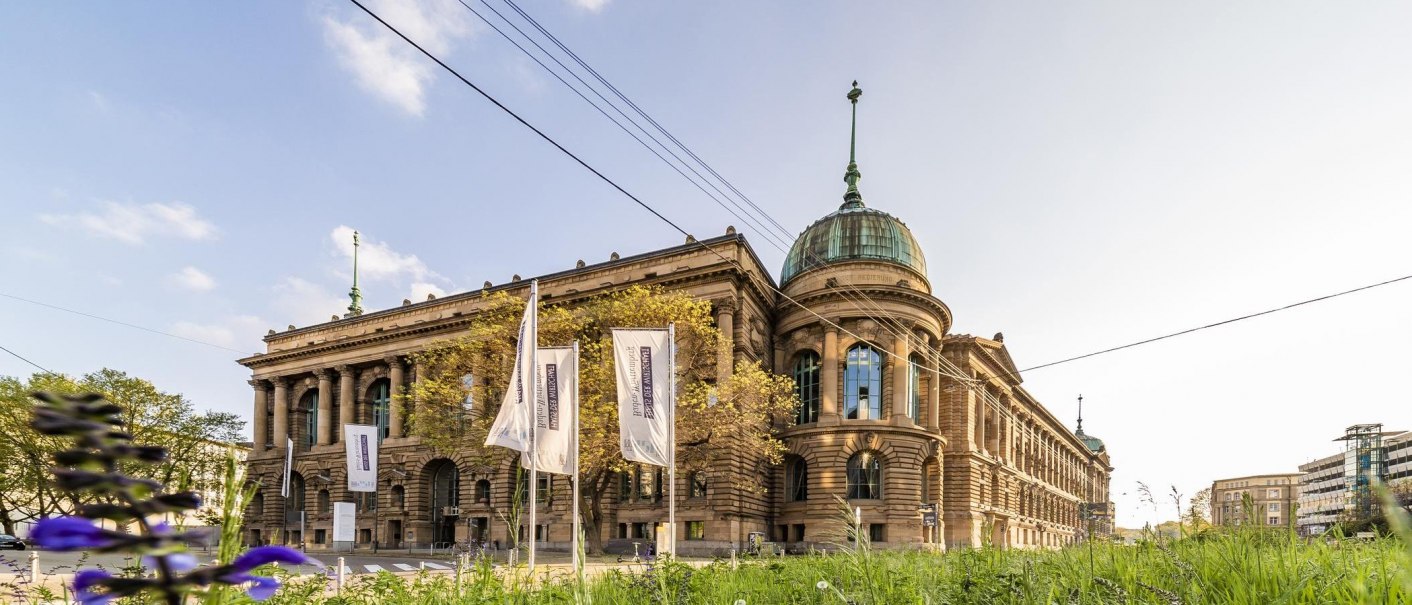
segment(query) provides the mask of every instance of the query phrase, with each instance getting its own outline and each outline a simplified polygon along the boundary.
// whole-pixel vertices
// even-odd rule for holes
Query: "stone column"
[[[340,377],[339,397],[340,405],[340,415],[338,427],[334,430],[342,431],[344,425],[356,423],[356,403],[354,394],[355,382],[355,373],[351,366],[343,365],[336,368]]]
[[[927,401],[927,428],[934,431],[939,430],[940,426],[941,406],[940,402],[942,386],[942,381],[939,371],[937,372],[929,372],[928,394]],[[940,341],[935,342],[939,354]]]
[[[319,369],[314,373],[318,379],[318,400],[317,405],[318,409],[316,441],[317,445],[327,445],[331,444],[332,400],[333,396],[331,382],[332,376],[329,369]]]
[[[976,412],[974,441],[976,445],[976,450],[983,452],[988,451],[988,443],[986,435],[986,418],[990,404],[990,400],[986,395],[988,391],[976,395],[978,403]]]
[[[289,416],[288,409],[288,396],[287,392],[288,380],[282,377],[270,379],[274,386],[273,437],[273,449],[279,451],[286,450],[288,435],[288,425]]]
[[[912,425],[913,421],[908,418],[911,370],[910,355],[910,338],[907,330],[902,334],[894,336],[893,356],[893,392],[892,423],[896,425]]]
[[[839,374],[838,328],[829,324],[825,329],[824,337],[823,366],[820,380],[821,398],[821,422],[830,421],[836,424],[840,419],[840,411],[838,398]]]
[[[420,394],[414,388],[409,407],[404,411],[409,416],[413,415],[420,408],[421,404]],[[418,361],[413,363],[413,375],[412,380],[414,385],[421,382],[424,376],[424,367],[422,363]]]
[[[715,302],[716,312],[716,321],[720,336],[717,359],[717,383],[723,383],[733,372],[734,334],[734,317],[737,305],[735,299],[725,299]]]
[[[401,438],[403,434],[403,418],[401,398],[403,394],[404,378],[404,363],[398,356],[390,356],[384,359],[389,367],[390,384],[389,405],[389,438]]]
[[[257,454],[265,452],[267,443],[267,426],[268,396],[267,385],[265,381],[252,379],[247,382],[254,388],[253,421],[253,433],[252,437],[253,445],[252,453]]]

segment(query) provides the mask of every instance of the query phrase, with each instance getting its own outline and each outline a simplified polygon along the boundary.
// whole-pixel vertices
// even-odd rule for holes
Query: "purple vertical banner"
[[[655,419],[652,366],[652,347],[642,346],[639,350],[640,365],[639,372],[640,376],[644,418]]]
[[[559,430],[560,403],[559,398],[559,385],[557,371],[557,364],[546,364],[546,385],[545,383],[548,423],[549,430]]]
[[[361,456],[361,466],[360,470],[367,471],[371,470],[371,463],[369,454],[368,439],[367,435],[359,435],[359,439]]]

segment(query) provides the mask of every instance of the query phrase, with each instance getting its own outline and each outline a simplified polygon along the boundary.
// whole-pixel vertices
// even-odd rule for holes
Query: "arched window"
[[[870,344],[858,344],[848,350],[846,360],[845,382],[844,389],[845,417],[849,419],[882,419],[881,356]]]
[[[459,470],[453,462],[443,459],[432,470],[430,476],[430,490],[432,510],[434,517],[439,518],[443,507],[454,507],[459,505]]]
[[[389,435],[390,419],[390,383],[385,380],[380,380],[372,387],[370,394],[373,416],[372,420],[377,429],[379,443]]]
[[[854,454],[847,462],[847,489],[848,499],[881,499],[882,472],[880,460],[874,452],[865,451]]]
[[[305,450],[312,448],[317,442],[318,418],[318,391],[310,389],[301,399],[299,407],[305,414],[305,427],[303,443]]]
[[[920,416],[922,395],[920,385],[920,377],[922,370],[923,361],[920,355],[914,354],[909,357],[909,374],[908,413],[910,418],[913,422],[920,423],[922,418]]]
[[[263,515],[265,505],[263,492],[257,491],[252,497],[249,505],[253,515],[258,516]]]
[[[288,496],[285,503],[287,512],[300,512],[305,511],[306,507],[305,498],[305,481],[301,474],[297,472],[291,472],[289,479],[289,487]]]
[[[491,500],[491,482],[485,479],[481,479],[475,482],[475,501],[481,503],[489,504]]]
[[[316,497],[316,502],[317,512],[321,514],[327,514],[332,512],[331,509],[330,495],[327,489],[318,490]]]
[[[806,501],[808,497],[808,469],[806,461],[801,458],[794,458],[787,468],[787,497],[789,501]]]
[[[689,498],[705,498],[707,491],[707,481],[706,474],[701,471],[693,471],[689,476]]]
[[[796,420],[797,425],[817,422],[820,408],[820,390],[819,383],[820,371],[819,356],[810,350],[799,355],[796,359],[793,370],[793,377],[795,384],[795,392],[800,402]]]
[[[474,393],[473,389],[475,382],[474,374],[468,373],[462,376],[461,381],[462,387],[465,391],[465,395],[462,402],[462,409],[468,414],[474,410]]]

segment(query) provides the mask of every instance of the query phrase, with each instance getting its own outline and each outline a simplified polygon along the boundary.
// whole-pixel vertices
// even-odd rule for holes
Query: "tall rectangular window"
[[[687,521],[686,526],[686,540],[704,540],[704,521]]]

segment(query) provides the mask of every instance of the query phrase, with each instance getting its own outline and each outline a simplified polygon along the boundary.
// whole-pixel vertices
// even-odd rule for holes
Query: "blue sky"
[[[1016,362],[1025,367],[1411,273],[1412,39],[1404,34],[1412,8],[1398,3],[889,3],[668,3],[625,0],[543,0],[521,6],[794,233],[838,206],[847,151],[848,83],[861,82],[859,158],[865,201],[906,220],[926,251],[934,292],[953,309],[956,332],[990,335],[1002,329]],[[81,310],[253,353],[266,329],[324,321],[347,305],[348,261],[335,237],[353,227],[365,233],[363,285],[370,309],[567,267],[679,243],[679,236],[380,30],[350,3],[252,2],[236,4],[6,4],[0,15],[0,212],[0,292]],[[1172,515],[1137,502],[1135,481],[1193,492],[1218,477],[1281,471],[1336,450],[1330,440],[1348,424],[1381,421],[1406,430],[1410,282],[1030,374],[1024,384],[1062,418],[1073,418],[1076,394],[1086,395],[1086,429],[1108,441],[1118,468],[1113,485],[1126,526]],[[384,0],[373,6],[497,97],[691,232],[704,237],[736,224],[775,268],[784,255],[636,144],[457,4]],[[109,366],[144,376],[207,407],[247,413],[251,395],[235,353],[0,298],[0,344],[58,372],[79,373]],[[0,355],[0,374],[29,374],[31,366]],[[538,253],[510,253],[531,233]]]

